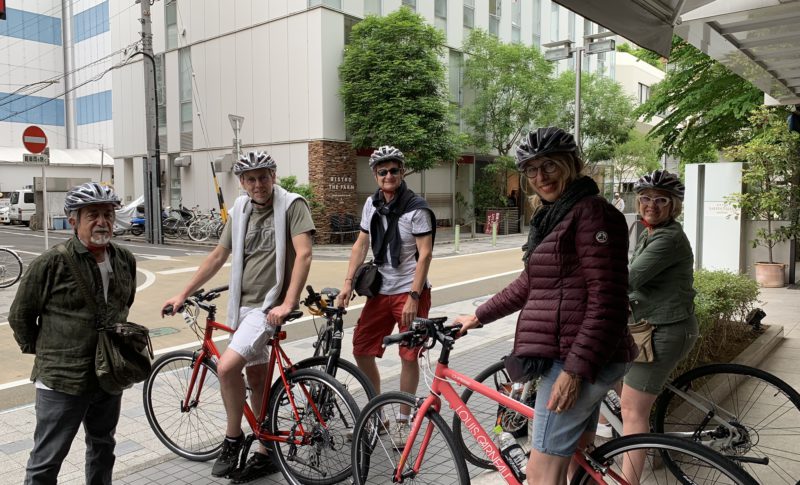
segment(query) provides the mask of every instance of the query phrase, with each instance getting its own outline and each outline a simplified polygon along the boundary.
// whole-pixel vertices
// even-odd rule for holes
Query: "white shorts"
[[[235,332],[231,335],[228,347],[233,350],[241,356],[247,361],[247,366],[263,364],[268,363],[269,353],[269,348],[268,344],[275,331],[275,327],[266,323],[266,314],[259,308],[241,307],[239,315],[239,325]]]

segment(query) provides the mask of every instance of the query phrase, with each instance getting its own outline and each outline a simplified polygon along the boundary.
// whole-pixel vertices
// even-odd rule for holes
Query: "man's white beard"
[[[111,240],[112,234],[107,232],[108,233],[93,233],[90,239],[90,244],[97,246],[104,246],[109,244]]]

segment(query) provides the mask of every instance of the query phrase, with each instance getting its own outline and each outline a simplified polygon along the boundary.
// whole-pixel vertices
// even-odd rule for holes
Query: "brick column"
[[[350,143],[324,140],[309,141],[309,181],[321,207],[312,208],[312,213],[317,230],[316,242],[320,244],[328,244],[334,242],[331,237],[331,216],[336,215],[353,214],[356,220],[360,219],[361,208],[357,199],[356,160],[356,153]]]

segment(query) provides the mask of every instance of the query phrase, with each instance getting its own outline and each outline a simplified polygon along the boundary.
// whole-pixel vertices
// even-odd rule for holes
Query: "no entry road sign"
[[[30,153],[37,154],[42,152],[47,146],[47,137],[43,130],[37,126],[33,125],[26,128],[23,133],[23,143],[25,147]]]

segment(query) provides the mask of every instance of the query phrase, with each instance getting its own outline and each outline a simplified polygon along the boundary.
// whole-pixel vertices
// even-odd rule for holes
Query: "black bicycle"
[[[341,347],[344,330],[343,316],[348,312],[342,307],[336,307],[335,300],[340,293],[339,289],[325,287],[320,293],[315,292],[311,285],[306,286],[308,296],[302,303],[314,317],[319,316],[325,319],[324,325],[318,326],[314,318],[314,322],[317,338],[313,345],[314,349],[314,356],[295,363],[295,367],[299,369],[318,369],[333,377],[342,384],[355,400],[360,409],[377,394],[373,385],[367,376],[353,363],[341,357]]]

